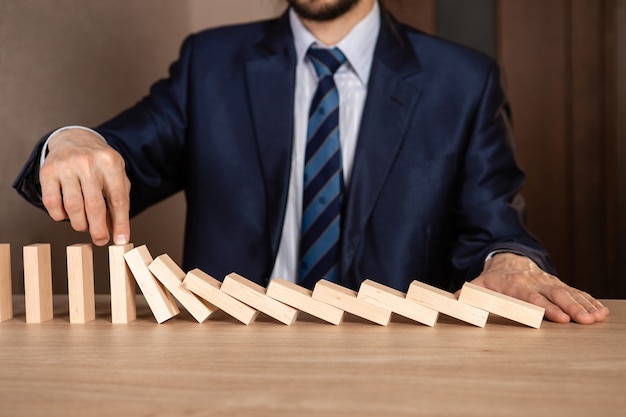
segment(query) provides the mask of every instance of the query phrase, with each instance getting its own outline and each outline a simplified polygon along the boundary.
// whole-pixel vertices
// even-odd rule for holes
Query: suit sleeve
[[[43,146],[49,135],[46,135],[40,140],[34,148],[25,164],[16,178],[12,185],[19,195],[38,208],[45,209],[42,202],[41,187],[39,179],[40,159]]]
[[[499,68],[493,64],[486,80],[480,100],[477,106],[475,120],[460,171],[458,197],[453,210],[453,216],[457,233],[452,244],[452,265],[457,284],[473,279],[481,273],[485,258],[493,251],[507,251],[527,256],[537,263],[543,270],[554,274],[554,268],[545,250],[537,240],[525,227],[525,204],[519,192],[524,182],[524,174],[516,163],[509,107],[502,85]]]

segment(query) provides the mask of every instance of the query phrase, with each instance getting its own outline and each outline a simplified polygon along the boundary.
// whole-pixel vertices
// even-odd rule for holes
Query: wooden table
[[[387,328],[350,318],[339,327],[302,316],[290,327],[263,316],[248,327],[222,315],[198,325],[187,313],[158,326],[140,296],[137,321],[127,325],[111,325],[107,296],[98,296],[98,320],[84,325],[69,324],[67,297],[55,297],[55,319],[42,324],[25,324],[22,297],[15,297],[15,318],[0,324],[0,416],[205,416],[257,415],[274,416],[410,416],[622,416],[626,415],[626,300],[605,302],[613,312],[606,322],[589,326],[545,322],[539,331],[491,316],[484,330],[443,317],[433,328],[395,318]]]

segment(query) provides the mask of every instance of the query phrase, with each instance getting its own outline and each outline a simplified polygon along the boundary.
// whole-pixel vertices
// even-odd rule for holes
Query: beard
[[[360,0],[336,0],[326,2],[322,0],[287,0],[287,2],[293,9],[297,15],[304,19],[314,21],[321,22],[333,20],[343,15],[355,6]]]

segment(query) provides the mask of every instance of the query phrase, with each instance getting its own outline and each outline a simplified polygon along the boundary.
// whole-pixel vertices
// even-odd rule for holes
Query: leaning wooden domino
[[[68,290],[70,323],[85,323],[95,319],[95,304],[94,283],[93,260],[93,253],[91,244],[85,244],[69,245],[66,250],[67,260],[68,286]]]
[[[541,326],[545,312],[544,308],[534,305],[512,297],[466,282],[463,286],[459,297],[459,301],[487,311],[494,314],[537,329]]]
[[[113,245],[109,246],[109,263],[110,281],[111,303],[111,315],[112,323],[121,324],[132,322],[136,319],[136,305],[135,282],[125,261],[124,254],[133,249],[133,243],[123,245]]]
[[[394,313],[432,327],[437,321],[439,313],[435,310],[406,299],[406,294],[402,292],[368,279],[361,283],[357,298],[370,302],[384,309],[390,310]]]
[[[40,323],[49,320],[53,318],[52,276],[51,267],[51,257],[50,244],[42,244],[23,246],[24,278],[26,317],[26,323]]]
[[[0,322],[11,319],[13,316],[12,291],[11,261],[10,250],[10,244],[0,244]]]
[[[298,310],[284,304],[266,295],[266,290],[261,286],[235,273],[231,273],[225,277],[221,287],[221,291],[258,310],[268,315],[285,324],[290,325],[296,320]]]
[[[219,309],[218,308],[200,299],[189,290],[182,285],[183,280],[185,277],[185,272],[166,254],[158,256],[148,267],[153,274],[163,285],[190,313],[200,324]]]
[[[218,280],[196,268],[188,272],[183,281],[183,286],[202,298],[246,325],[252,323],[258,315],[259,311],[243,303],[220,290],[222,283]]]
[[[322,279],[316,283],[312,295],[313,298],[370,321],[385,326],[389,323],[392,314],[391,310],[384,308],[357,298],[357,292],[341,286],[335,283]]]
[[[488,317],[488,312],[461,302],[456,298],[454,294],[448,292],[418,281],[413,281],[410,285],[406,297],[407,299],[438,311],[444,314],[479,327],[484,327]]]
[[[146,246],[142,245],[125,253],[124,257],[137,283],[158,323],[162,323],[178,314],[179,309],[171,295],[159,282],[153,275],[147,266],[152,263],[153,259]]]
[[[312,298],[312,291],[298,285],[279,278],[270,281],[267,291],[267,295],[277,300],[309,314],[333,324],[338,325],[342,322],[345,312],[338,308]]]

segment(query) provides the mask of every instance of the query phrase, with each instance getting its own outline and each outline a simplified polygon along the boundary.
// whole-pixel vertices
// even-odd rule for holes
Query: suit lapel
[[[407,39],[402,39],[399,30],[392,27],[393,23],[384,14],[381,23],[381,31],[376,48],[368,88],[368,93],[362,119],[353,169],[346,204],[342,242],[341,274],[344,278],[351,265],[367,222],[403,141],[410,119],[418,100],[420,89],[418,82],[419,64]]]
[[[255,53],[246,64],[246,75],[252,115],[256,132],[257,143],[268,202],[268,218],[272,255],[276,255],[280,238],[285,211],[291,163],[293,127],[293,106],[296,59],[287,15],[285,14],[269,29],[264,39],[256,45]]]

